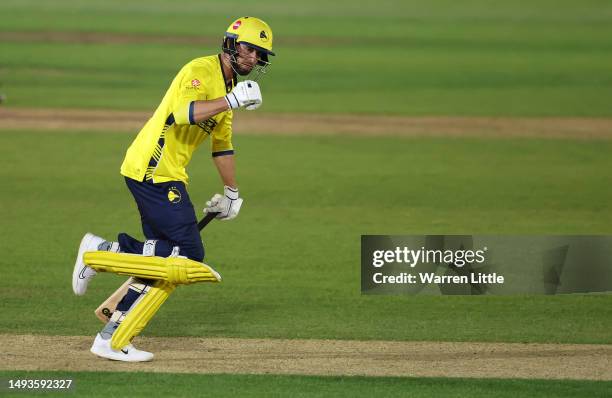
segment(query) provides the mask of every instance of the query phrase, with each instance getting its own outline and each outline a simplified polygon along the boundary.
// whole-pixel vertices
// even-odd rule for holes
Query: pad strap
[[[151,256],[155,256],[155,248],[157,241],[158,240],[146,240],[144,243],[143,247],[143,251],[142,255],[150,257]]]

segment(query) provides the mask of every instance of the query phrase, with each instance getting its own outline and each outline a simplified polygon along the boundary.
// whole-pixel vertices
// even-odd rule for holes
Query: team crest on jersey
[[[195,87],[199,87],[201,83],[198,79],[193,79],[191,82],[192,86]]]
[[[236,21],[234,24],[233,23],[232,29],[236,30],[237,29],[241,26],[241,20]]]
[[[169,188],[168,193],[168,200],[172,203],[176,203],[180,202],[182,197],[180,191],[175,187],[173,186]]]
[[[265,31],[262,30],[260,33],[260,37],[264,43],[265,42],[268,41],[268,37]]]

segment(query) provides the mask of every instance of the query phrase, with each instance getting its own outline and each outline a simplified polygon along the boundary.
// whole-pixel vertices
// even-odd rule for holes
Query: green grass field
[[[359,295],[360,234],[443,233],[610,233],[612,222],[612,191],[607,170],[612,167],[610,142],[531,140],[352,138],[338,137],[313,138],[303,137],[241,137],[237,139],[239,175],[246,202],[239,219],[231,223],[213,223],[204,234],[208,260],[227,280],[219,285],[199,285],[181,289],[156,317],[146,333],[164,335],[421,340],[453,340],[612,343],[612,295],[496,297],[368,297]],[[0,319],[0,331],[64,334],[89,334],[96,330],[98,321],[88,313],[124,278],[101,274],[85,298],[74,299],[70,287],[72,265],[80,237],[88,230],[113,239],[119,231],[142,237],[137,210],[117,169],[132,135],[119,133],[34,133],[14,132],[0,153],[13,167],[0,172],[11,192],[1,200],[12,232],[3,239],[20,268],[6,267],[27,272],[28,278],[13,270],[3,279],[0,294],[12,315]],[[219,184],[205,148],[192,165],[191,199],[200,207]],[[23,288],[33,283],[40,288],[32,292]],[[34,237],[40,250],[31,250]],[[56,322],[59,315],[71,322]]]
[[[222,34],[233,12],[264,15],[274,29],[278,51],[269,77],[263,80],[262,89],[266,99],[265,112],[303,112],[386,113],[412,115],[448,115],[611,116],[612,84],[612,4],[605,1],[536,1],[525,4],[519,2],[499,4],[481,0],[456,3],[448,0],[429,2],[426,6],[413,2],[391,1],[356,7],[350,2],[334,3],[316,1],[295,10],[275,0],[266,0],[250,5],[231,6],[226,2],[182,1],[183,7],[161,1],[147,2],[146,6],[124,1],[93,2],[85,0],[68,0],[42,5],[34,1],[3,1],[0,7],[0,32],[92,32],[178,38],[174,44],[161,44],[153,37],[150,42],[65,43],[49,41],[48,35],[22,42],[8,40],[2,44],[1,86],[14,106],[91,107],[123,109],[153,109],[178,69],[189,60],[218,50]],[[184,23],[185,6],[196,15],[192,23]],[[202,36],[211,44],[195,45],[189,41]],[[347,95],[361,100],[348,102]]]
[[[361,234],[612,234],[612,141],[600,140],[318,136],[236,136],[238,177],[245,203],[238,219],[229,223],[214,222],[203,234],[208,260],[225,278],[221,285],[193,285],[175,292],[146,330],[147,336],[174,336],[579,343],[612,344],[612,294],[519,297],[367,296],[360,295],[359,247]],[[217,43],[235,13],[262,15],[274,29],[278,58],[262,84],[265,101],[262,112],[306,112],[407,115],[612,117],[612,3],[605,1],[544,1],[500,3],[487,1],[382,2],[360,5],[316,1],[298,6],[271,0],[245,5],[238,2],[181,2],[182,7],[159,0],[145,2],[69,0],[46,2],[7,0],[0,3],[0,91],[8,96],[7,107],[95,108],[153,110],[177,70],[190,59],[217,51]],[[0,297],[3,304],[0,333],[68,335],[93,335],[101,325],[91,312],[124,278],[99,274],[85,297],[75,298],[69,282],[79,239],[87,230],[112,239],[120,231],[142,237],[137,209],[118,171],[125,151],[136,132],[104,132],[92,125],[91,131],[45,131],[1,130],[2,242]],[[212,396],[308,395],[393,396],[605,396],[611,383],[577,381],[445,379],[158,374],[136,373],[125,374],[75,372],[80,391],[92,396],[125,393],[135,396],[167,393],[188,396],[205,390]],[[204,144],[190,165],[190,195],[198,210],[221,186]],[[97,42],[86,43],[66,38],[79,32],[99,33]],[[0,376],[59,376],[65,373],[0,372]],[[48,40],[49,32],[64,32],[63,38]],[[199,37],[208,38],[201,46],[192,43]],[[185,24],[186,11],[194,16]]]
[[[70,378],[74,380],[74,392],[80,395],[84,394],[91,397],[106,397],[110,394],[125,395],[136,397],[165,396],[177,396],[177,386],[181,386],[181,396],[248,397],[271,396],[303,397],[314,396],[338,397],[342,396],[361,397],[378,396],[382,397],[405,396],[428,398],[446,396],[472,398],[529,396],[534,398],[587,396],[592,398],[605,397],[612,386],[612,382],[601,382],[554,380],[511,380],[420,378],[396,378],[279,376],[227,375],[204,375],[149,373],[135,373],[49,372],[0,372],[2,379],[18,378],[52,377],[58,379]],[[58,392],[46,393],[29,393],[20,392],[5,394],[14,397],[58,395]],[[151,384],[151,378],[155,378],[156,382]]]

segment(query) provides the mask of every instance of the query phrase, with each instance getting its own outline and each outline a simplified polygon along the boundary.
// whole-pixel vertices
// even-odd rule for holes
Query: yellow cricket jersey
[[[121,167],[121,174],[138,181],[148,180],[153,182],[182,181],[187,184],[188,177],[185,170],[195,150],[207,137],[211,135],[211,147],[213,156],[233,154],[232,135],[232,110],[217,114],[205,121],[195,124],[193,120],[193,100],[213,100],[224,96],[231,91],[236,83],[236,75],[233,76],[230,84],[226,84],[219,54],[195,59],[184,66],[174,79],[160,104],[153,115],[143,127],[127,151],[125,158]]]

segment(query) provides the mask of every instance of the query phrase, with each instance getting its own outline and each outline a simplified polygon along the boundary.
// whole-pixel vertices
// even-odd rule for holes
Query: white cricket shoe
[[[154,354],[149,352],[136,349],[132,344],[128,344],[120,350],[113,350],[111,346],[111,339],[104,340],[98,332],[90,351],[94,354],[100,357],[112,360],[131,362],[140,362],[153,360]]]
[[[94,270],[84,264],[83,258],[84,252],[97,251],[99,245],[106,241],[102,238],[94,235],[88,232],[82,239],[79,248],[73,272],[72,283],[73,290],[76,295],[81,296],[85,294],[89,281],[98,273]]]

